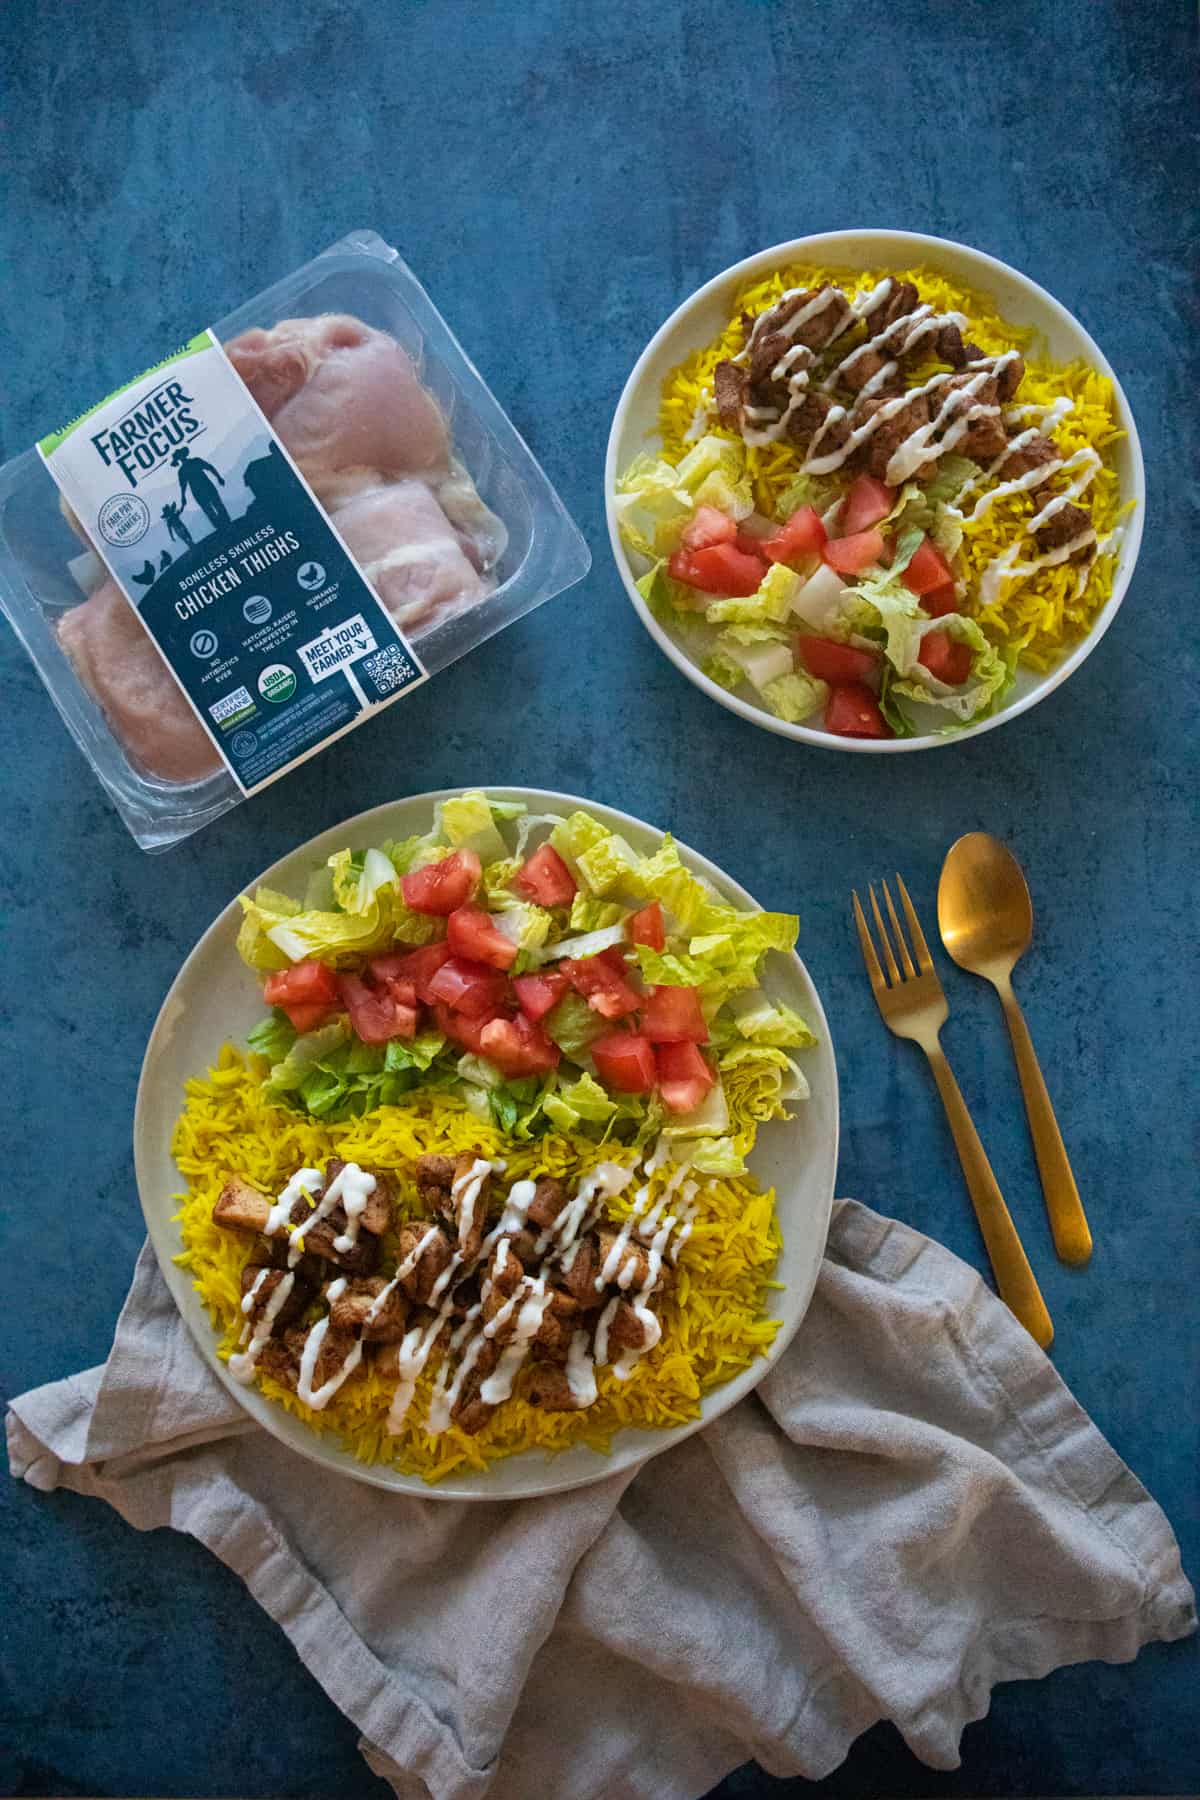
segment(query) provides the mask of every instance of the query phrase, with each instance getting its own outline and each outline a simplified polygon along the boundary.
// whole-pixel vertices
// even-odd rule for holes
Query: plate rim
[[[1145,464],[1135,417],[1119,378],[1094,338],[1067,306],[1025,272],[975,246],[933,234],[888,227],[863,227],[811,233],[764,248],[725,267],[686,296],[656,329],[638,357],[622,389],[610,427],[604,466],[604,503],[609,543],[620,581],[642,625],[665,656],[702,694],[754,726],[810,747],[844,753],[894,755],[949,748],[982,735],[1023,715],[1058,689],[1086,661],[1112,625],[1136,572],[1144,530],[1147,500]],[[1030,691],[988,718],[942,737],[934,733],[882,740],[842,738],[811,725],[789,723],[714,683],[659,623],[637,590],[618,528],[615,508],[616,450],[645,368],[683,317],[734,278],[745,280],[759,269],[797,259],[807,245],[861,243],[865,238],[881,243],[885,256],[891,247],[951,251],[972,259],[1029,290],[1078,337],[1096,369],[1112,381],[1117,414],[1125,432],[1133,465],[1130,497],[1136,501],[1111,593],[1085,637]]]
[[[143,1055],[135,1097],[132,1133],[136,1187],[149,1241],[176,1310],[205,1362],[244,1411],[247,1423],[261,1427],[279,1444],[332,1475],[358,1480],[387,1492],[412,1498],[497,1504],[536,1499],[573,1490],[636,1469],[713,1422],[753,1391],[783,1354],[807,1315],[824,1255],[832,1212],[840,1144],[840,1099],[836,1052],[820,993],[806,965],[795,949],[784,954],[795,964],[811,998],[810,1011],[828,1077],[831,1130],[822,1151],[827,1160],[816,1219],[815,1250],[807,1275],[791,1320],[784,1322],[768,1349],[751,1364],[703,1398],[717,1401],[710,1413],[660,1431],[661,1441],[619,1463],[614,1462],[621,1431],[613,1432],[613,1455],[594,1452],[596,1468],[555,1480],[561,1458],[532,1449],[481,1470],[433,1484],[388,1465],[361,1463],[332,1439],[323,1439],[298,1422],[307,1442],[286,1429],[297,1420],[257,1392],[235,1382],[216,1353],[216,1337],[200,1302],[200,1320],[191,1318],[183,1297],[195,1294],[189,1273],[173,1264],[181,1244],[168,1248],[146,1197],[156,1184],[148,1161],[155,1152],[146,1115],[159,1042],[171,1027],[178,989],[217,936],[235,919],[239,895],[269,881],[276,870],[331,838],[345,838],[401,805],[434,807],[439,801],[476,789],[464,784],[388,800],[336,823],[295,846],[241,885],[208,925],[178,967],[152,1025]],[[490,783],[478,790],[491,796],[549,803],[535,810],[566,807],[598,811],[661,838],[667,834],[661,828],[604,802],[554,790]],[[547,1478],[521,1494],[488,1493],[480,1486],[492,1469],[541,1455]],[[681,856],[745,904],[758,909],[760,903],[718,865],[676,837]],[[187,1183],[166,1144],[165,1149],[183,1186]]]

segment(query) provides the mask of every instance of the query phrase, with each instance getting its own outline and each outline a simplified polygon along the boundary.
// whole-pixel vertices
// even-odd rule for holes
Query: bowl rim
[[[726,267],[685,298],[657,329],[634,364],[615,409],[605,457],[605,509],[610,545],[624,589],[644,627],[671,662],[706,696],[759,728],[814,747],[855,754],[898,754],[947,747],[968,741],[1024,714],[1060,687],[1090,655],[1112,624],[1134,574],[1142,541],[1146,504],[1145,467],[1138,430],[1127,398],[1113,367],[1080,321],[1045,288],[1017,268],[971,245],[925,233],[887,228],[863,227],[816,233],[770,246]],[[1008,279],[1029,292],[1077,337],[1084,358],[1112,382],[1115,407],[1132,459],[1131,499],[1136,502],[1121,548],[1111,594],[1084,638],[1025,694],[1005,704],[993,716],[948,734],[925,733],[902,739],[847,739],[810,725],[787,723],[712,681],[659,623],[638,591],[618,529],[615,507],[618,446],[648,365],[686,317],[727,284],[745,281],[789,262],[820,254],[822,260],[836,261],[836,246],[862,245],[865,239],[880,247],[880,260],[917,253],[935,262],[938,251],[950,251],[979,265],[982,286],[987,276]]]
[[[389,1464],[367,1464],[307,1427],[256,1389],[238,1385],[216,1354],[218,1338],[201,1306],[186,1304],[192,1280],[173,1263],[180,1243],[165,1241],[175,1219],[165,1226],[147,1196],[156,1189],[151,1147],[154,1065],[162,1040],[170,1036],[180,988],[237,916],[238,895],[268,882],[293,859],[372,829],[399,805],[427,807],[469,790],[461,785],[413,795],[401,795],[339,821],[288,849],[255,877],[243,883],[215,915],[177,969],[150,1030],[137,1082],[132,1133],[136,1187],[147,1233],[162,1276],[181,1319],[205,1363],[245,1413],[247,1423],[261,1426],[276,1442],[327,1472],[399,1495],[425,1500],[507,1503],[575,1490],[640,1467],[705,1427],[742,1400],[765,1378],[793,1339],[808,1312],[824,1256],[833,1207],[841,1133],[840,1088],[835,1046],[817,982],[796,950],[781,954],[794,966],[807,993],[806,1008],[817,1037],[831,1117],[828,1139],[818,1150],[825,1169],[814,1226],[818,1246],[805,1280],[789,1287],[793,1306],[769,1345],[753,1362],[704,1395],[696,1418],[653,1432],[654,1442],[621,1452],[621,1430],[613,1434],[613,1455],[600,1455],[583,1473],[564,1473],[561,1459],[547,1454],[542,1461],[543,1478],[522,1492],[505,1492],[489,1487],[487,1476],[537,1452],[532,1450],[432,1485]],[[482,791],[500,798],[525,800],[532,811],[548,811],[549,805],[588,808],[638,831],[663,836],[662,828],[605,802],[560,791],[491,782]],[[743,905],[759,909],[760,902],[721,866],[679,839],[674,839],[683,859]]]

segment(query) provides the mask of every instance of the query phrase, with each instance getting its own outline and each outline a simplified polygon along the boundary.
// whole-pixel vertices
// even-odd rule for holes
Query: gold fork
[[[1053,1341],[1053,1325],[1016,1230],[957,1083],[940,1046],[939,1031],[948,1016],[948,1006],[914,907],[899,873],[896,879],[916,958],[915,968],[886,880],[881,885],[900,960],[899,966],[872,884],[868,892],[886,966],[885,978],[857,892],[853,893],[853,907],[864,960],[880,1013],[892,1033],[919,1043],[929,1062],[943,1103],[1000,1295],[1017,1318],[1043,1349]]]

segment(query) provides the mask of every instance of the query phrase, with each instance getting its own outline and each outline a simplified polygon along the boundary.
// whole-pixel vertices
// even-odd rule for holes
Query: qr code
[[[360,666],[380,696],[386,695],[411,683],[417,672],[411,660],[399,646],[392,645],[363,660]]]

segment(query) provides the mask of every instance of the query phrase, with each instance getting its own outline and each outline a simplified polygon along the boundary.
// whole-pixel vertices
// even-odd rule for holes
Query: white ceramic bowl
[[[187,1186],[169,1148],[187,1077],[205,1072],[226,1039],[240,1044],[263,1013],[261,990],[234,950],[241,913],[235,899],[223,910],[187,958],[167,995],[147,1045],[137,1097],[134,1131],[135,1168],[144,1215],[162,1274],[206,1361],[250,1416],[280,1441],[328,1470],[424,1499],[507,1500],[562,1491],[602,1479],[666,1449],[736,1403],[758,1383],[789,1342],[807,1310],[825,1244],[833,1192],[838,1140],[837,1076],[833,1047],[816,989],[798,956],[771,955],[764,985],[807,1018],[820,1041],[801,1058],[813,1092],[790,1120],[763,1128],[750,1163],[759,1184],[775,1188],[784,1244],[776,1275],[785,1288],[771,1296],[772,1311],[783,1323],[768,1354],[703,1399],[697,1421],[667,1431],[625,1430],[615,1437],[610,1457],[578,1445],[553,1458],[534,1450],[495,1464],[488,1471],[449,1478],[435,1487],[387,1467],[362,1464],[260,1394],[233,1381],[216,1354],[217,1338],[189,1275],[172,1261],[182,1247],[173,1196]],[[309,871],[340,847],[362,848],[428,830],[439,793],[431,793],[380,806],[322,834],[267,869],[258,880],[284,892],[302,891]],[[663,834],[631,817],[584,799],[539,790],[489,787],[497,797],[525,801],[532,812],[587,810],[649,853]],[[685,862],[741,907],[754,907],[752,897],[715,866],[680,844]]]
[[[1067,309],[1033,281],[1006,264],[968,246],[919,233],[866,229],[816,235],[773,246],[730,267],[685,300],[655,334],[633,369],[617,407],[609,438],[605,471],[606,512],[612,550],[630,601],[655,642],[695,686],[716,702],[760,727],[801,742],[854,753],[895,754],[960,743],[1023,714],[1068,679],[1097,645],[1114,618],[1132,576],[1140,547],[1145,509],[1145,474],[1136,425],[1119,381],[1097,345]],[[657,446],[659,397],[666,375],[689,353],[713,341],[728,324],[737,291],[779,268],[799,261],[886,273],[923,263],[989,295],[1004,318],[1037,329],[1057,362],[1082,358],[1113,381],[1116,413],[1125,436],[1114,450],[1124,499],[1137,501],[1122,542],[1111,595],[1086,638],[1047,673],[1021,669],[1005,704],[990,718],[944,736],[929,734],[884,740],[843,738],[812,724],[788,724],[752,702],[733,695],[705,676],[686,648],[653,616],[634,584],[645,569],[633,567],[618,532],[614,502],[617,476],[637,454]]]

